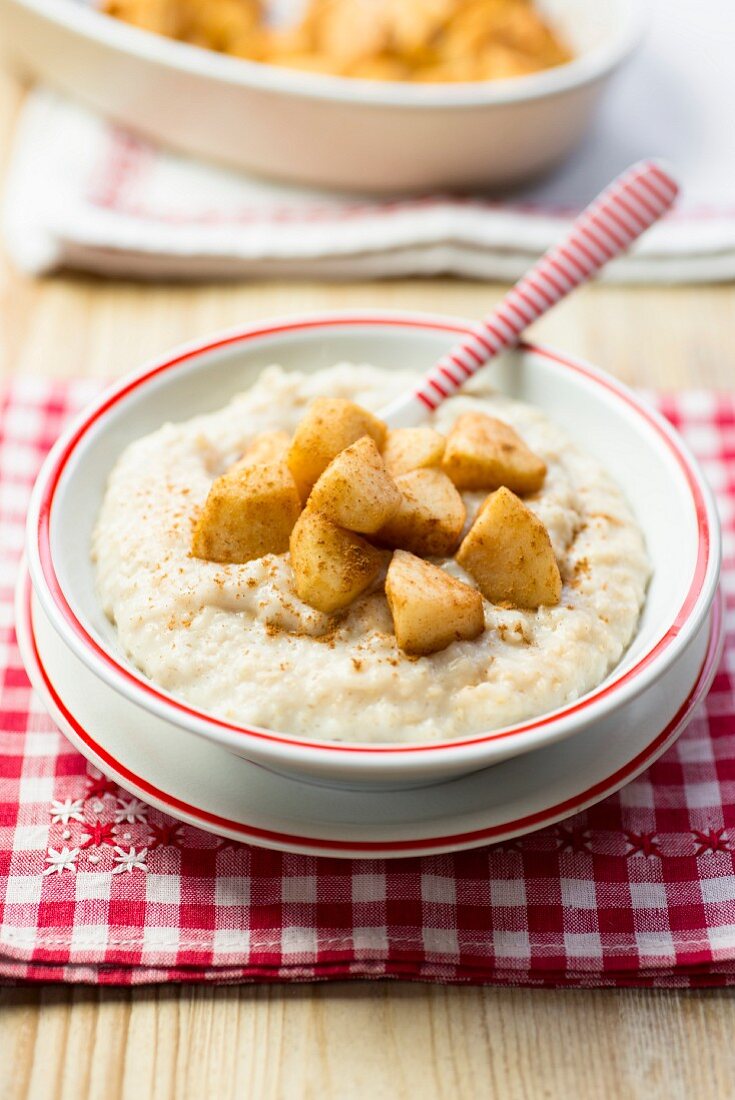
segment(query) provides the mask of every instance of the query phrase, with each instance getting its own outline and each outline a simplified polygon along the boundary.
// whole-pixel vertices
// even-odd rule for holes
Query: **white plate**
[[[649,766],[681,733],[710,686],[721,654],[723,634],[722,602],[717,599],[701,630],[707,642],[705,659],[682,707],[664,728],[643,727],[620,728],[614,739],[592,731],[454,781],[407,791],[350,791],[296,781],[253,764],[202,738],[173,727],[150,737],[144,713],[95,677],[61,640],[34,597],[25,568],[17,584],[16,623],[21,655],[32,682],[60,729],[85,757],[131,792],[175,817],[236,840],[292,852],[363,858],[435,854],[501,841],[549,825],[605,798]]]

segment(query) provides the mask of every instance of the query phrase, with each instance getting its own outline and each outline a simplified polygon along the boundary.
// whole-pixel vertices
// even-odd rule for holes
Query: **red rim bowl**
[[[128,403],[189,370],[262,348],[265,362],[278,360],[278,351],[269,359],[266,352],[279,341],[315,343],[322,363],[330,362],[324,351],[337,337],[392,338],[428,338],[449,345],[472,328],[471,322],[438,316],[371,312],[284,318],[228,332],[176,350],[115,385],[84,411],[62,435],[46,459],[36,483],[29,509],[26,552],[34,589],[57,631],[88,667],[119,692],[163,718],[219,742],[240,753],[276,767],[316,769],[338,763],[339,770],[359,774],[367,761],[374,776],[408,774],[419,764],[425,774],[456,774],[573,734],[640,694],[670,667],[696,633],[712,603],[719,576],[720,552],[719,525],[714,500],[697,464],[674,429],[627,387],[587,364],[551,349],[524,343],[520,354],[533,358],[560,379],[567,378],[606,405],[636,431],[646,433],[667,458],[680,483],[696,531],[689,576],[685,579],[683,597],[657,625],[651,642],[630,662],[626,658],[599,687],[564,707],[520,724],[443,742],[400,744],[371,744],[320,741],[222,720],[164,692],[126,661],[91,623],[60,575],[53,532],[60,518],[60,487],[79,474],[80,456],[89,440],[114,427],[114,416]]]

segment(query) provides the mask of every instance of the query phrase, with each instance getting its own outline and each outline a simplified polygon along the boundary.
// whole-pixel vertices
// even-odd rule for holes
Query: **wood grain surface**
[[[235,1098],[346,1100],[409,1098],[529,1100],[638,1100],[728,1100],[735,1095],[735,1004],[728,993],[506,990],[363,982],[352,984],[220,988],[189,986],[115,991],[81,987],[30,987],[0,989],[0,1100],[229,1100]],[[502,293],[503,287],[447,280],[357,284],[138,285],[73,276],[34,280],[19,276],[4,259],[0,266],[0,374],[113,377],[178,343],[244,321],[291,312],[362,307],[411,308],[480,317]],[[640,386],[735,386],[735,288],[615,288],[595,287],[582,291],[536,327],[535,337],[589,358],[625,380]],[[0,77],[0,166],[5,167],[22,90],[8,76]]]

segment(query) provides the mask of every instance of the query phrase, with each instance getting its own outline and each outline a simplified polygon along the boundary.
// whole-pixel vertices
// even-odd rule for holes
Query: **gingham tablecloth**
[[[344,861],[271,852],[220,839],[151,809],[94,771],[54,728],[30,689],[14,639],[12,600],[29,488],[42,458],[66,418],[91,393],[87,385],[20,381],[4,397],[0,406],[0,981],[59,981],[119,984],[193,980],[224,982],[373,977],[537,985],[614,986],[705,986],[735,983],[735,397],[694,392],[657,398],[658,405],[679,426],[702,460],[720,499],[725,528],[726,653],[707,703],[676,745],[648,771],[614,797],[554,827],[505,844],[456,855],[395,860]]]

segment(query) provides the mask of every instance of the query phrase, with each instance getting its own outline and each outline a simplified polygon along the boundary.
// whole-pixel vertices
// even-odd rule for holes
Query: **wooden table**
[[[191,986],[120,990],[50,986],[0,990],[0,1097],[4,1100],[58,1100],[294,1098],[395,1100],[404,1097],[605,1100],[617,1098],[713,1100],[735,1094],[735,1006],[728,993],[497,990],[365,982],[321,985],[215,988]],[[501,295],[503,287],[447,280],[357,284],[134,285],[69,275],[36,281],[21,277],[5,262],[0,268],[0,372],[10,374],[114,376],[176,343],[227,326],[273,314],[327,308],[379,307],[433,310],[478,317]],[[735,288],[599,288],[584,290],[537,327],[537,337],[591,359],[627,381],[648,386],[732,386],[735,381]],[[0,155],[5,163],[21,90],[0,74]]]

